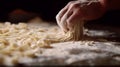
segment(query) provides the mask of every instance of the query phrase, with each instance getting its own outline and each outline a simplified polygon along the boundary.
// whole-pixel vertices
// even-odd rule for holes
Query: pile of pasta
[[[25,23],[13,24],[12,24],[9,22],[4,22],[6,23],[1,23],[0,26],[0,63],[3,64],[12,63],[10,64],[14,63],[13,64],[18,62],[18,58],[23,57],[35,57],[36,52],[37,53],[41,53],[40,52],[38,49],[42,47],[48,48],[52,46],[50,46],[51,41],[49,40],[55,39],[56,33],[60,32],[59,31],[58,29],[60,29],[56,26],[52,27],[45,27],[43,26],[35,27],[35,25],[29,25]]]
[[[18,63],[20,58],[23,57],[28,57],[33,58],[37,56],[35,55],[42,53],[39,49],[42,48],[51,48],[50,44],[60,42],[67,41],[73,39],[75,39],[76,36],[78,41],[78,36],[70,35],[74,33],[68,32],[67,34],[63,34],[57,25],[56,26],[52,25],[54,26],[47,25],[49,26],[45,26],[41,24],[42,25],[36,25],[24,23],[12,24],[10,22],[6,22],[4,23],[0,23],[0,64],[6,64],[4,65],[9,64],[7,65],[12,64]]]

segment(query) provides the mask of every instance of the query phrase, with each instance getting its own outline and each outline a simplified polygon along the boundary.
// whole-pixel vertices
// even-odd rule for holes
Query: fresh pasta
[[[77,30],[74,28],[74,30],[67,32],[69,33],[63,34],[62,35],[61,31],[57,25],[55,26],[49,26],[51,25],[46,26],[44,26],[48,24],[41,23],[40,25],[28,24],[26,23],[12,24],[10,22],[6,22],[4,23],[0,23],[0,64],[11,65],[17,63],[18,63],[19,59],[19,58],[24,57],[28,57],[32,58],[36,57],[36,54],[39,53],[39,54],[42,53],[39,49],[44,47],[45,48],[51,48],[50,44],[58,42],[60,42],[72,40],[80,40],[79,37],[81,37],[83,32],[81,34],[79,28],[81,27],[79,26],[77,26],[75,27],[79,29]],[[79,35],[76,35],[77,34]]]

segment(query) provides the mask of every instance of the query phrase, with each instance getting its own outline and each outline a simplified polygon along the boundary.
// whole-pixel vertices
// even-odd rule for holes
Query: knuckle
[[[57,14],[55,18],[56,18],[57,20],[58,16]]]
[[[60,18],[59,15],[56,15],[56,19],[59,19]]]
[[[75,2],[76,1],[70,1],[68,4],[70,5],[71,4]]]
[[[79,4],[74,3],[72,4],[71,5],[72,8],[75,8],[79,7]]]

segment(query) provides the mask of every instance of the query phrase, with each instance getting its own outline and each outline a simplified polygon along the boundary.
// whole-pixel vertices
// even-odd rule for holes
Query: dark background
[[[55,16],[59,11],[61,9],[71,0],[0,0],[0,20],[5,21],[8,19],[8,14],[11,12],[16,9],[21,9],[26,11],[33,12],[42,17],[43,19],[48,20],[55,20]]]
[[[38,15],[36,16],[40,16],[42,19],[50,21],[55,21],[55,17],[58,12],[70,1],[72,0],[0,0],[0,21],[8,21],[13,22],[26,21],[31,18],[30,15],[32,15],[32,17]],[[102,18],[96,20],[90,21],[89,22],[97,23],[96,22],[98,23],[96,24],[105,24],[113,26],[120,26],[120,10],[115,10],[117,11],[110,11],[105,14]],[[24,15],[20,14],[21,16],[21,17],[16,15],[14,17],[14,13],[11,13],[17,9],[21,9],[27,12],[36,13],[34,14],[28,14]],[[17,18],[16,20],[13,19]],[[24,16],[25,16],[27,17],[22,17]],[[10,19],[11,17],[12,19]]]

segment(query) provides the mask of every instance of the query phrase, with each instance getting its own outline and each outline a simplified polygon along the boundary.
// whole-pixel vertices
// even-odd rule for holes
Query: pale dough
[[[2,64],[6,64],[4,65],[9,64],[7,65],[18,63],[19,59],[19,58],[24,57],[29,57],[31,58],[36,57],[35,53],[42,53],[42,52],[38,50],[43,47],[46,48],[51,48],[50,44],[52,43],[56,43],[61,42],[72,40],[79,40],[79,38],[78,37],[82,36],[80,35],[81,36],[77,35],[74,34],[80,34],[79,31],[76,32],[78,33],[74,32],[77,30],[69,31],[68,33],[64,34],[61,32],[60,28],[56,25],[54,25],[52,26],[46,23],[42,23],[34,25],[36,24],[32,23],[34,24],[21,23],[17,24],[12,24],[9,22],[4,22],[6,23],[1,23],[0,26],[0,60],[1,58],[0,63]],[[79,30],[79,26],[75,26],[77,27],[76,28],[78,27],[78,31]]]

